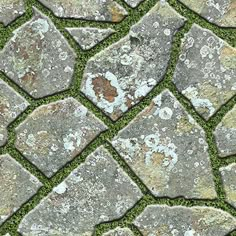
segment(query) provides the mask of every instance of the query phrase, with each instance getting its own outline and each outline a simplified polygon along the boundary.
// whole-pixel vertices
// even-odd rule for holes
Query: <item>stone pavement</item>
[[[236,0],[168,0],[101,0],[1,0],[0,5],[0,212],[0,235],[45,236],[90,236],[94,235],[113,236],[213,236],[236,235],[236,47]]]

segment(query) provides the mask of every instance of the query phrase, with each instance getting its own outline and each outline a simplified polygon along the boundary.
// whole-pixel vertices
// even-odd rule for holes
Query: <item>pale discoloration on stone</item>
[[[108,231],[108,232],[103,234],[102,236],[134,236],[133,232],[128,228],[124,228],[118,227],[113,230]]]
[[[155,196],[162,197],[170,197],[172,198],[182,196],[186,198],[209,199],[214,199],[216,196],[208,151],[208,146],[205,140],[205,134],[203,130],[184,109],[173,95],[167,89],[150,102],[152,103],[136,117],[129,125],[119,132],[117,136],[112,140],[112,144],[119,154],[123,157],[130,167],[140,178]]]
[[[143,213],[137,217],[134,223],[138,228],[141,232],[143,236],[157,235],[174,236],[211,236],[215,235],[220,236],[224,236],[236,229],[236,219],[231,216],[230,214],[219,209],[214,208],[210,207],[187,207],[177,206],[171,207],[164,205],[151,205],[145,208]]]
[[[0,69],[12,80],[28,93],[35,98],[39,98],[59,92],[67,89],[71,82],[74,69],[75,59],[76,56],[72,49],[69,45],[66,40],[55,27],[49,18],[44,15],[34,8],[34,18],[13,32],[13,36],[0,54]]]
[[[168,65],[173,37],[176,32],[184,23],[185,19],[176,12],[167,3],[163,4],[157,3],[136,25],[132,26],[128,35],[116,43],[96,55],[88,61],[84,74],[82,83],[81,90],[88,98],[108,115],[111,119],[116,120],[125,112],[130,108],[136,104],[148,94],[158,82],[163,79]],[[94,80],[98,80],[102,81],[98,85],[94,84]],[[113,97],[109,92],[114,89]]]
[[[134,8],[138,6],[138,5],[144,1],[145,0],[124,0],[130,7]]]
[[[174,76],[174,82],[178,90],[189,99],[196,110],[203,118],[207,120],[220,109],[220,107],[236,94],[236,85],[235,81],[236,77],[236,49],[230,46],[210,31],[202,28],[194,23],[191,29],[186,35],[182,43],[181,53],[179,58]]]
[[[13,21],[20,16],[24,14],[25,11],[24,4],[23,0],[1,0],[0,3],[0,22],[4,24],[6,26],[12,22]]]
[[[34,111],[23,123],[19,125],[16,131],[17,136],[15,146],[25,157],[35,165],[49,177],[59,170],[63,166],[70,161],[76,156],[94,139],[103,131],[107,129],[107,127],[82,105],[76,100],[72,98],[67,98],[67,99],[41,106]]]
[[[15,91],[4,82],[0,79],[0,147],[6,144],[7,140],[7,126],[12,122],[28,107],[29,103]]]
[[[85,163],[81,165],[75,170],[58,186],[45,198],[41,202],[41,203],[24,218],[19,227],[19,231],[24,236],[34,236],[38,235],[42,236],[55,235],[68,235],[91,236],[94,230],[94,227],[100,223],[115,220],[121,217],[142,197],[142,193],[134,182],[124,172],[113,159],[111,155],[102,147],[100,147],[86,159]]]
[[[106,29],[102,29],[89,27],[84,27],[86,28],[66,28],[67,31],[72,35],[75,40],[83,50],[87,50],[91,49],[104,40],[116,31],[110,28]]]
[[[123,20],[128,14],[126,10],[116,2],[112,0],[38,0],[43,4],[51,10],[56,16],[66,18],[71,18],[98,21],[119,22]]]
[[[10,156],[7,154],[5,155],[0,155],[0,190],[1,188],[0,195],[0,225],[7,219],[15,212],[28,200],[35,194],[42,185],[38,180],[27,171],[17,162]]]
[[[226,201],[234,207],[236,208],[236,163],[233,163],[225,167],[220,168],[221,177],[223,182],[223,185],[226,197]]]
[[[236,0],[197,0],[199,1],[193,0],[178,0],[181,2],[204,18],[208,20],[210,22],[222,27],[236,27]]]

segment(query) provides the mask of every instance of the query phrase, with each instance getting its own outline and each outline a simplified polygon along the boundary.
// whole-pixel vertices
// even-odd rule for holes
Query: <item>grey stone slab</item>
[[[40,169],[46,176],[50,177],[68,162],[72,160],[76,156],[93,140],[103,131],[107,129],[106,125],[95,117],[90,111],[73,98],[67,98],[67,99],[40,106],[27,117],[25,121],[20,124],[16,129],[16,139],[15,146],[26,158]]]
[[[181,196],[190,199],[194,198],[199,199],[213,199],[217,196],[215,189],[208,150],[208,146],[205,136],[205,132],[185,110],[174,96],[167,90],[166,90],[152,100],[151,104],[139,114],[124,128],[117,135],[111,142],[113,146],[130,167],[156,197],[168,197],[173,198]]]
[[[123,21],[124,17],[128,15],[127,11],[120,5],[116,2],[112,0],[39,0],[42,4],[49,8],[57,17],[81,19],[97,21],[118,22]]]
[[[67,31],[72,35],[75,40],[83,50],[87,50],[91,49],[104,40],[116,31],[110,28],[106,29],[102,29],[90,27],[82,27],[80,28],[66,28]]]
[[[8,138],[7,131],[7,126],[17,118],[29,105],[29,103],[6,83],[0,79],[0,147],[6,144]]]
[[[197,0],[199,1],[193,0],[178,0],[188,7],[210,22],[215,24],[221,27],[236,27],[236,1],[234,0]]]
[[[170,7],[168,3],[162,4],[158,2],[139,22],[131,27],[129,34],[114,44],[99,53],[90,59],[86,66],[81,86],[81,90],[85,95],[89,99],[110,117],[111,119],[116,120],[122,116],[128,109],[132,107],[145,97],[164,77],[169,62],[173,37],[180,27],[184,25],[185,19],[177,13],[174,9]]]
[[[0,190],[1,188],[0,195],[0,225],[19,209],[22,205],[34,195],[36,194],[38,190],[42,185],[36,178],[27,171],[17,162],[9,155],[7,154],[5,155],[0,155]]]
[[[150,205],[137,217],[134,223],[138,228],[144,236],[156,235],[169,236],[214,236],[224,236],[236,229],[236,219],[234,218],[228,213],[216,208],[196,206],[197,207],[187,207],[177,206],[171,207],[164,205]]]
[[[124,228],[118,227],[113,230],[108,231],[108,232],[103,234],[102,236],[134,236],[133,232],[128,228]]]
[[[229,45],[210,31],[194,24],[188,33],[186,34],[181,47],[181,53],[176,68],[174,76],[174,82],[177,88],[183,95],[189,99],[196,110],[204,119],[208,120],[213,115],[231,98],[236,94],[236,85],[235,81],[236,77],[236,49]]]
[[[43,236],[53,235],[82,236],[91,236],[94,230],[94,227],[100,223],[115,220],[121,217],[142,197],[142,193],[137,186],[119,166],[109,153],[102,147],[100,147],[86,159],[85,163],[82,164],[75,170],[45,198],[41,202],[38,206],[25,216],[21,222],[18,231],[24,236],[34,236],[38,235]]]
[[[4,72],[7,76],[33,97],[38,98],[44,97],[67,89],[71,82],[74,69],[75,60],[76,56],[72,49],[64,37],[56,28],[50,19],[34,8],[34,15],[32,19],[13,32],[13,36],[0,53],[0,70]]]
[[[6,26],[16,19],[17,18],[25,13],[25,9],[23,0],[1,0],[0,3],[0,22],[4,24]]]
[[[222,180],[225,193],[226,197],[226,201],[234,207],[236,208],[236,163],[233,163],[229,165],[224,167],[221,167],[220,170]]]
[[[138,5],[144,1],[145,0],[124,0],[130,7],[134,8],[138,6]]]

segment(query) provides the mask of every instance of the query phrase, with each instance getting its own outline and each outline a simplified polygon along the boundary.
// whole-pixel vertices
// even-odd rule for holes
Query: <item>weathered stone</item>
[[[81,165],[75,170],[45,198],[41,202],[38,206],[27,215],[25,217],[20,224],[19,231],[23,236],[34,236],[38,235],[42,236],[55,235],[71,235],[88,236],[92,235],[95,226],[100,223],[114,220],[121,217],[142,197],[142,193],[134,182],[124,172],[113,159],[111,155],[102,147],[100,147],[86,159],[85,163]]]
[[[96,55],[88,61],[84,74],[82,83],[81,90],[88,98],[108,115],[111,119],[116,120],[125,112],[130,108],[136,104],[151,91],[158,82],[163,79],[168,65],[174,33],[184,24],[185,19],[177,13],[174,9],[170,7],[168,3],[163,4],[157,3],[136,25],[132,26],[128,35],[116,43]]]
[[[51,10],[57,17],[81,19],[97,21],[119,22],[124,19],[124,17],[128,15],[127,11],[121,6],[113,0],[80,0],[38,0],[43,4]]]
[[[72,35],[75,40],[83,50],[88,50],[94,47],[115,32],[114,30],[110,28],[106,29],[102,29],[89,27],[81,28],[83,27],[79,28],[66,28],[67,31]]]
[[[141,215],[137,217],[134,223],[139,229],[144,236],[157,235],[174,236],[211,236],[215,235],[220,236],[224,236],[236,229],[236,219],[231,216],[230,214],[219,209],[214,208],[210,207],[187,207],[177,206],[171,207],[164,205],[149,205],[144,211]]]
[[[178,0],[188,7],[210,22],[222,27],[236,27],[236,1],[234,0],[201,0],[197,1],[193,0]]]
[[[112,141],[113,146],[124,159],[130,167],[150,190],[156,197],[169,197],[173,198],[181,196],[186,198],[207,199],[213,199],[217,196],[215,190],[208,151],[208,146],[205,139],[205,134],[203,130],[195,121],[184,109],[174,96],[167,89],[150,102],[152,103],[138,115],[129,125],[119,132],[117,136]]]
[[[69,98],[51,103],[50,104],[41,106],[34,111],[24,122],[17,127],[16,132],[17,136],[15,146],[26,158],[40,169],[46,176],[50,177],[68,162],[72,160],[76,156],[94,139],[103,131],[107,129],[107,127],[82,105],[78,101],[73,98]]]
[[[128,228],[124,228],[118,227],[113,230],[108,231],[108,232],[103,234],[103,236],[134,236],[133,232]]]
[[[7,154],[5,155],[0,155],[0,190],[1,188],[0,195],[0,225],[7,219],[15,212],[28,200],[35,194],[42,185],[38,180],[27,171],[17,162],[10,156]]]
[[[207,120],[225,103],[236,94],[236,85],[235,81],[236,75],[236,49],[230,46],[210,31],[194,24],[191,29],[186,35],[182,43],[181,54],[179,58],[174,76],[174,83],[179,91],[190,100],[197,112]]]
[[[24,4],[23,0],[1,0],[0,3],[0,22],[1,22],[6,26],[16,19],[17,18],[22,15],[23,15],[25,11]]]
[[[28,93],[35,98],[39,98],[66,90],[70,85],[72,78],[76,56],[72,49],[69,45],[66,40],[56,28],[48,17],[47,17],[34,8],[34,18],[13,32],[13,36],[0,54],[0,69],[12,80]]]
[[[214,132],[214,134],[218,150],[219,156],[224,157],[236,154],[236,144],[235,146],[236,138],[236,118],[235,120],[236,114],[236,105],[235,105],[232,110],[231,110],[224,116],[222,120],[217,126]]]
[[[28,107],[29,103],[15,91],[4,82],[0,79],[0,147],[6,144],[7,140],[7,126],[12,122]]]
[[[145,0],[124,0],[129,6],[133,8],[137,7],[140,3],[144,1]]]
[[[223,185],[226,196],[226,201],[234,207],[236,208],[236,163],[233,163],[225,167],[220,168],[221,177],[223,182]]]

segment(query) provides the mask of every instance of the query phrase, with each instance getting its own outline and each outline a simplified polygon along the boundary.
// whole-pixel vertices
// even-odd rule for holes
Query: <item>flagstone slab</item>
[[[68,162],[78,155],[84,148],[102,132],[107,129],[106,125],[95,117],[90,111],[73,98],[68,98],[63,100],[40,106],[29,115],[16,129],[16,139],[15,146],[27,159],[35,165],[48,177],[50,177],[54,174]]]
[[[34,236],[38,235],[42,236],[55,235],[69,235],[92,236],[95,226],[102,222],[106,222],[118,219],[124,215],[143,195],[137,186],[119,166],[117,162],[112,158],[111,154],[102,147],[100,147],[86,159],[85,163],[82,164],[69,175],[63,182],[53,189],[51,193],[41,201],[39,205],[25,216],[21,222],[18,231],[24,236]]]
[[[152,100],[151,104],[140,113],[124,128],[123,128],[111,142],[113,146],[130,167],[156,197],[168,197],[173,198],[181,196],[190,199],[214,199],[217,195],[215,189],[208,150],[208,145],[206,141],[205,132],[185,110],[171,92],[166,90]]]
[[[118,227],[113,230],[108,231],[108,232],[103,234],[103,236],[134,236],[133,232],[128,228],[124,228]]]
[[[182,42],[181,51],[174,75],[174,82],[177,88],[185,97],[189,99],[197,112],[206,120],[213,116],[220,108],[236,94],[236,85],[235,81],[236,77],[236,49],[230,46],[229,44],[218,37],[211,31],[194,24],[190,30],[185,36]]]
[[[81,88],[81,90],[85,95],[88,98],[113,120],[117,120],[127,111],[141,100],[164,78],[170,57],[171,49],[174,35],[184,24],[185,18],[178,14],[168,3],[162,4],[158,2],[138,23],[132,26],[128,35],[104,50],[97,54],[88,61],[84,73]]]
[[[1,188],[0,195],[0,225],[8,219],[12,215],[26,202],[33,196],[37,193],[38,190],[42,185],[37,178],[32,175],[27,171],[16,161],[9,155],[5,154],[6,155],[0,155],[0,190]]]

